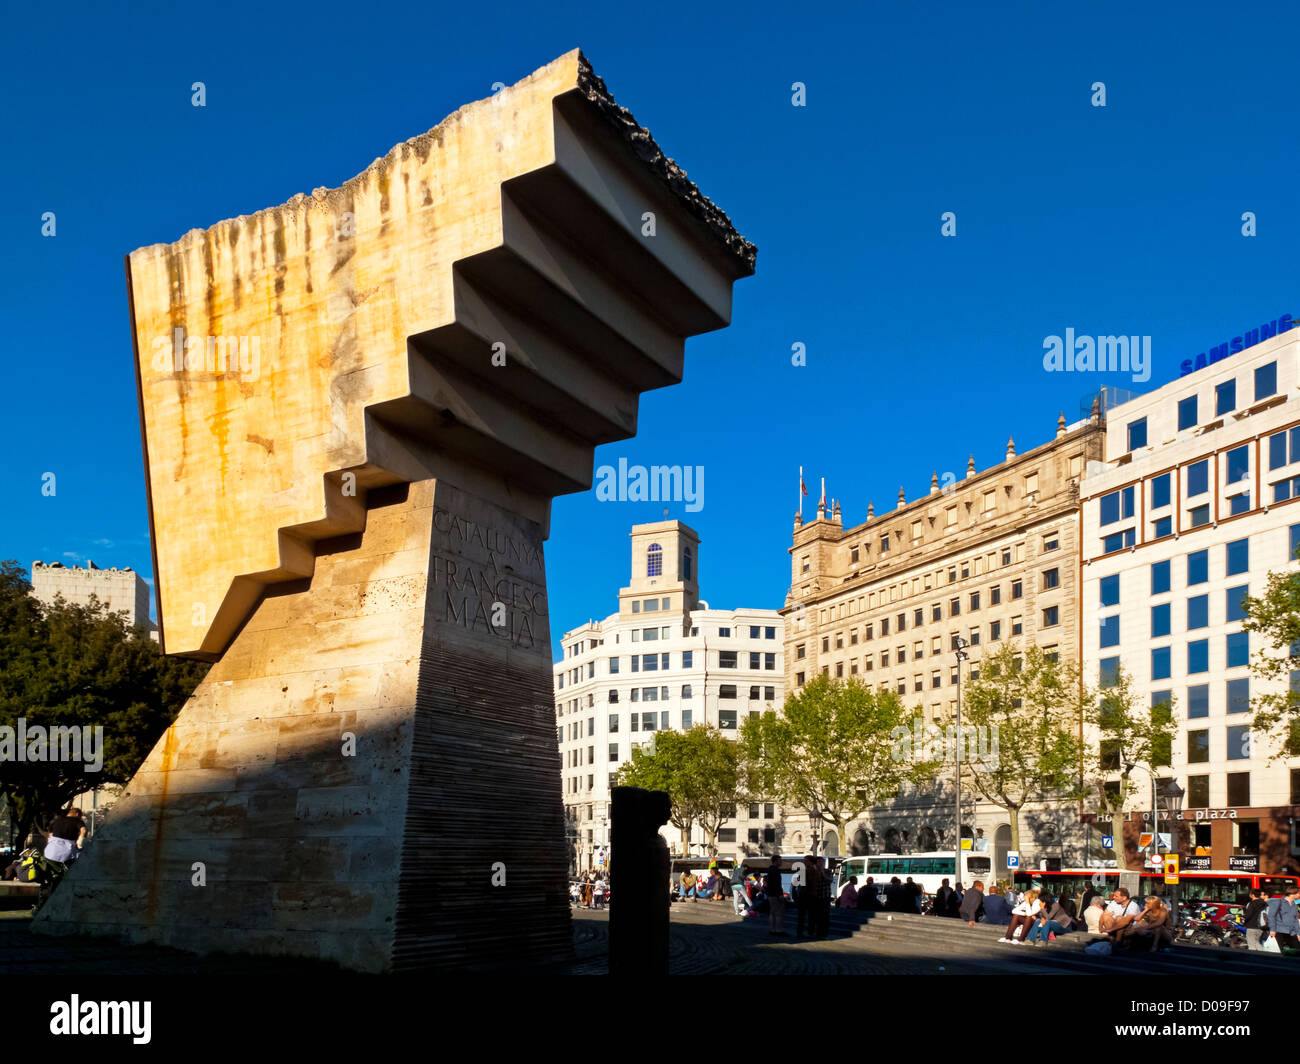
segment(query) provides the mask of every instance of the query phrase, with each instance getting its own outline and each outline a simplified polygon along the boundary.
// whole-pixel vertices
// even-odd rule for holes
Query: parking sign
[[[1009,851],[1007,857],[1007,864],[1008,868],[1019,868],[1019,855],[1017,851]]]

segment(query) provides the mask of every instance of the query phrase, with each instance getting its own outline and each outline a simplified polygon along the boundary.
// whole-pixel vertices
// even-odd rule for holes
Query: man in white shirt
[[[1133,922],[1140,913],[1140,908],[1136,902],[1131,899],[1129,892],[1126,888],[1121,887],[1112,893],[1111,902],[1107,905],[1099,923],[1099,930],[1104,933],[1112,934],[1121,930]]]

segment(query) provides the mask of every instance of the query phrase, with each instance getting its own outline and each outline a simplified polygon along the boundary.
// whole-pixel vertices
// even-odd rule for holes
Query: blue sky
[[[815,502],[820,476],[843,502],[845,523],[928,489],[931,471],[961,473],[971,452],[981,469],[1001,459],[1010,434],[1021,449],[1046,441],[1062,408],[1073,421],[1082,396],[1104,384],[1133,387],[1125,375],[1043,372],[1043,338],[1058,333],[1151,335],[1154,386],[1177,376],[1179,361],[1284,311],[1300,316],[1293,262],[1300,222],[1294,53],[1298,16],[1282,4],[1076,5],[867,4],[823,9],[787,4],[699,4],[683,19],[672,9],[510,4],[362,8],[327,1],[311,5],[61,5],[57,18],[11,5],[0,73],[6,165],[0,172],[0,297],[7,404],[0,425],[0,483],[7,503],[0,557],[151,567],[122,258],[127,251],[346,180],[395,143],[429,128],[459,106],[579,45],[610,88],[759,248],[757,275],[736,285],[732,327],[688,342],[684,383],[642,397],[638,438],[599,449],[595,461],[704,466],[704,509],[668,508],[701,532],[703,595],[715,606],[781,606],[789,581],[788,547],[800,464]],[[556,500],[547,552],[553,634],[610,611],[627,574],[629,526],[663,517],[663,504],[598,502],[592,492]],[[193,81],[206,82],[207,107],[189,105]],[[57,212],[57,236],[41,236],[42,212]],[[956,213],[957,236],[940,236],[942,212]],[[793,82],[805,82],[807,107],[791,106]],[[792,343],[806,344],[807,366],[791,366]],[[1256,213],[1257,236],[1241,235],[1244,211]],[[1106,107],[1090,105],[1095,81],[1106,84]],[[42,474],[53,471],[58,494],[42,496]]]

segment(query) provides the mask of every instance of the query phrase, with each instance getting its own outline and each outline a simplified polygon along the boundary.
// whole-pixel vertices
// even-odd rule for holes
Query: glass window
[[[1288,463],[1287,432],[1283,431],[1269,436],[1269,470],[1280,468]]]
[[[1104,526],[1134,516],[1134,487],[1130,486],[1103,496],[1100,501],[1100,524]]]
[[[1152,479],[1151,484],[1151,509],[1158,509],[1170,504],[1171,475],[1167,473]]]
[[[1187,600],[1187,629],[1194,629],[1208,627],[1209,623],[1208,612],[1208,595],[1193,596]]]
[[[1187,470],[1187,482],[1188,488],[1187,493],[1189,498],[1207,492],[1209,485],[1208,481],[1209,461],[1206,459],[1189,466]]]
[[[1290,525],[1289,532],[1289,560],[1294,560],[1300,547],[1300,524]]]
[[[1240,585],[1226,590],[1226,621],[1244,620],[1246,614],[1242,604],[1243,599],[1248,593],[1248,585]]]
[[[1245,772],[1227,774],[1227,806],[1232,807],[1250,806],[1251,802],[1250,795],[1250,774]]]
[[[1227,740],[1226,760],[1243,760],[1250,759],[1252,755],[1252,744],[1249,724],[1226,726]]]
[[[1129,451],[1146,446],[1147,440],[1147,420],[1143,418],[1128,424],[1127,429]]]
[[[1210,805],[1209,791],[1209,775],[1204,775],[1188,776],[1187,808],[1204,808]]]
[[[1152,648],[1151,657],[1151,680],[1168,679],[1171,674],[1171,648],[1167,647]]]
[[[1120,617],[1119,614],[1100,620],[1100,647],[1105,648],[1118,646],[1120,642]]]
[[[1230,379],[1216,386],[1215,390],[1216,400],[1216,416],[1221,416],[1232,411],[1236,408],[1235,391],[1235,379]]]
[[[1226,641],[1227,667],[1231,668],[1249,665],[1249,633],[1245,632],[1227,634]]]
[[[1248,712],[1250,708],[1250,696],[1249,691],[1250,681],[1247,676],[1226,681],[1226,693],[1227,713],[1232,714]]]
[[[1227,575],[1234,575],[1246,572],[1249,568],[1249,542],[1248,538],[1227,543]]]
[[[1249,447],[1243,445],[1227,452],[1226,459],[1226,484],[1232,484],[1248,479],[1250,470],[1249,461]]]
[[[1021,598],[1023,594],[1023,587],[1021,579],[1012,580],[1011,593],[1011,599],[1014,600]]]
[[[1206,582],[1208,578],[1208,549],[1192,553],[1187,556],[1187,582],[1189,586]]]
[[[1153,523],[1153,537],[1157,539],[1172,535],[1172,520],[1169,516],[1155,520]]]
[[[1114,686],[1118,679],[1118,673],[1121,659],[1117,656],[1109,658],[1102,659],[1100,663],[1099,675],[1100,687],[1107,688]]]
[[[1170,604],[1166,603],[1151,607],[1151,637],[1155,638],[1169,635],[1171,631],[1171,609]]]
[[[1100,604],[1104,607],[1118,605],[1120,600],[1120,579],[1118,573],[1101,578],[1100,583]]]
[[[662,548],[659,544],[655,543],[650,545],[647,551],[647,569],[646,576],[651,577],[662,575],[662,559],[663,557]]]
[[[693,651],[683,651],[681,656],[683,669],[688,669],[693,667]],[[804,653],[800,653],[799,656],[803,657]],[[800,647],[801,652],[804,648]]]
[[[1210,509],[1208,504],[1193,508],[1189,512],[1189,524],[1191,528],[1197,528],[1208,524],[1210,520]]]
[[[1187,673],[1192,674],[1208,672],[1208,653],[1209,647],[1208,640],[1197,640],[1188,642],[1188,664]]]
[[[725,709],[719,711],[719,728],[723,730],[735,730],[737,726],[737,711],[734,709]]]
[[[1191,764],[1207,763],[1209,759],[1209,730],[1196,730],[1187,732],[1187,761]]]
[[[1151,594],[1167,593],[1170,589],[1170,580],[1171,564],[1169,560],[1151,564]]]
[[[1177,407],[1179,431],[1195,426],[1197,419],[1197,396],[1193,395],[1178,402]]]
[[[1059,624],[1059,607],[1053,606],[1044,609],[1042,627],[1051,627]]]
[[[1208,717],[1209,713],[1209,684],[1204,684],[1189,686],[1187,690],[1188,710],[1188,717],[1192,719]]]
[[[1273,362],[1256,368],[1254,372],[1254,402],[1269,397],[1277,392],[1277,363]]]
[[[1248,512],[1251,507],[1250,502],[1251,496],[1249,491],[1237,494],[1229,499],[1229,511],[1230,515],[1234,516]]]
[[[1112,534],[1103,538],[1103,553],[1109,553],[1134,546],[1135,542],[1135,530],[1131,528],[1118,533]]]

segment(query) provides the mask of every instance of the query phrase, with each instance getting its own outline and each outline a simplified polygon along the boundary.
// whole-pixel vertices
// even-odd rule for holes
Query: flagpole
[[[797,511],[800,518],[802,518],[803,477],[803,467],[799,466],[799,480],[797,490]]]

